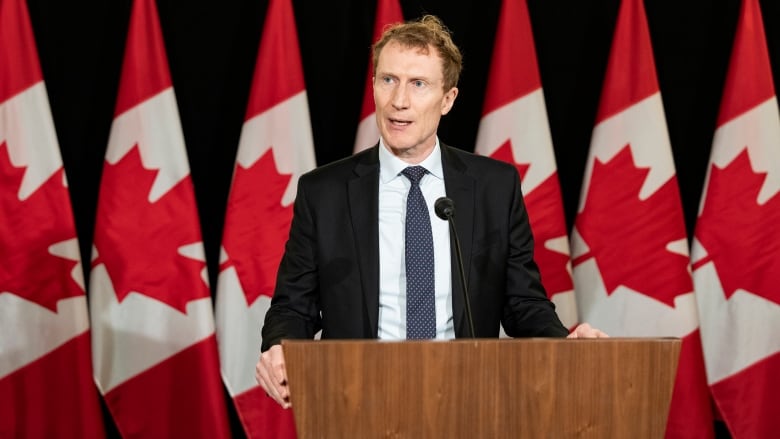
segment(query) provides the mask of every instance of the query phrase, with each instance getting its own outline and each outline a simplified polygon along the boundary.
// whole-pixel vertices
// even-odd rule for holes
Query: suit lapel
[[[379,287],[378,192],[379,173],[378,158],[378,145],[360,156],[354,170],[355,177],[348,181],[349,207],[353,227],[354,239],[358,249],[358,261],[361,277],[361,284],[370,332],[367,336],[376,338],[378,333]]]
[[[475,179],[466,173],[467,166],[450,147],[441,143],[442,157],[442,163],[447,197],[453,200],[455,207],[455,214],[454,218],[460,243],[467,285],[469,282],[469,269],[471,261],[475,200]],[[462,286],[453,237],[451,235],[451,258],[452,298],[455,335],[468,333],[465,312],[465,304]],[[470,302],[474,302],[474,292],[469,292]]]

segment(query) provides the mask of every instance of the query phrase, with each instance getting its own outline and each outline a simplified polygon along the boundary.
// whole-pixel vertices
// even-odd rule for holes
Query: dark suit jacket
[[[284,338],[311,338],[322,328],[322,338],[376,338],[379,303],[378,188],[379,180],[378,145],[368,150],[314,170],[300,177],[289,238],[279,269],[274,297],[263,327],[263,352]],[[512,165],[440,144],[446,194],[456,205],[455,219],[461,246],[476,337],[498,337],[500,321],[508,336],[565,336],[568,332],[558,318],[540,282],[539,270],[533,259],[533,239],[521,192],[517,170]],[[455,333],[457,337],[469,336],[462,289],[455,252],[452,252],[452,298]]]

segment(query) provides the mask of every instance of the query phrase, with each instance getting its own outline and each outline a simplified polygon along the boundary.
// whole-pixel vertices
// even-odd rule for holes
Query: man
[[[275,294],[264,323],[262,354],[256,369],[256,378],[269,395],[285,408],[290,406],[283,355],[279,342],[285,338],[311,338],[321,329],[323,338],[375,338],[386,339],[431,338],[446,339],[469,336],[462,286],[450,245],[449,224],[434,215],[434,202],[445,195],[454,201],[476,337],[498,337],[501,322],[507,334],[516,337],[543,336],[563,337],[569,335],[546,296],[533,255],[533,240],[515,167],[440,144],[436,134],[440,118],[451,110],[458,93],[457,83],[461,67],[461,54],[438,18],[426,15],[418,21],[391,26],[374,46],[374,95],[380,143],[367,151],[316,169],[300,178],[290,234],[278,274]],[[581,324],[569,337],[605,337],[602,332]]]

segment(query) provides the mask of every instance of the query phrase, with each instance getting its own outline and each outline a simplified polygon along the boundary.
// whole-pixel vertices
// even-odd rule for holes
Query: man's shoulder
[[[371,168],[372,164],[376,164],[373,156],[377,154],[370,149],[353,155],[345,157],[329,163],[320,166],[306,173],[301,176],[301,181],[318,182],[351,178],[361,169],[366,168]]]
[[[510,174],[513,175],[517,173],[516,167],[509,163],[492,158],[467,151],[448,145],[444,145],[447,151],[445,155],[454,163],[451,164],[457,167],[462,167],[464,171],[473,176],[478,178],[497,174],[502,175]]]

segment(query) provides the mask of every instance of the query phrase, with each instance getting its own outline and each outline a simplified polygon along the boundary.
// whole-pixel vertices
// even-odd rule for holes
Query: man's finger
[[[258,363],[256,370],[256,377],[266,393],[284,408],[288,408],[291,406],[289,400],[289,390],[287,386],[287,382],[286,371],[284,365],[284,358],[281,350],[281,346],[277,345],[262,354]]]

